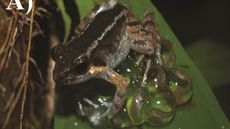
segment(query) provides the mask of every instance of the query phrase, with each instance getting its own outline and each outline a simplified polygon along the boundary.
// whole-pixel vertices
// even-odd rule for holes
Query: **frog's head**
[[[89,59],[75,51],[70,49],[68,46],[64,45],[55,45],[57,46],[53,47],[52,52],[51,54],[53,59],[55,62],[55,67],[53,73],[53,77],[55,82],[60,85],[67,85],[76,84],[81,82],[89,78],[88,73],[89,65],[88,60]]]

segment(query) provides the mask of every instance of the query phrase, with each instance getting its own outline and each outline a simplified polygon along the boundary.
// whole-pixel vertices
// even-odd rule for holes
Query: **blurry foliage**
[[[149,0],[142,0],[144,1],[136,0],[120,0],[120,2],[127,6],[139,19],[143,19],[143,14],[147,9],[151,9],[155,13],[156,21],[158,25],[161,37],[170,41],[174,43],[174,47],[173,48],[176,54],[177,60],[176,65],[182,68],[191,76],[193,83],[193,93],[194,95],[190,103],[181,108],[177,112],[176,116],[173,121],[169,125],[161,127],[163,129],[179,128],[194,129],[215,129],[220,128],[224,129],[230,128],[229,122],[227,120],[224,114],[220,108],[208,84],[199,71],[189,58],[182,47],[180,43],[174,35],[157,10],[151,3]],[[63,129],[63,128],[67,129],[80,128],[89,129],[93,128],[87,123],[79,119],[73,116],[65,116],[65,117],[57,115],[55,117],[55,129]],[[86,1],[82,0],[75,0],[79,8],[81,19],[87,15],[94,6],[95,1],[91,0]],[[144,124],[143,128],[147,129],[154,128]],[[200,55],[195,53],[193,57],[199,59]],[[63,15],[64,21],[66,16]],[[67,35],[70,32],[66,32]],[[62,106],[61,104],[56,106]]]
[[[65,25],[64,24],[65,28],[65,32],[64,41],[63,41],[64,43],[67,39],[69,34],[70,34],[71,20],[69,16],[66,12],[65,9],[66,11],[65,7],[64,2],[63,0],[56,0],[56,3],[58,7],[59,11],[60,11],[64,21]]]
[[[203,74],[207,81],[210,85],[212,88],[223,85],[228,84],[230,84],[230,55],[229,46],[218,42],[212,41],[211,39],[207,39],[205,40],[201,40],[197,42],[193,43],[187,47],[187,50],[188,54],[193,61],[197,66]]]
[[[33,7],[30,14],[24,15],[24,11],[14,10],[7,11],[4,9],[8,6],[9,2],[8,0],[1,0],[0,3],[0,129],[38,129],[48,127],[50,124],[50,119],[46,117],[49,112],[45,112],[44,110],[47,105],[46,102],[46,95],[49,93],[47,83],[51,81],[46,80],[46,75],[48,68],[41,69],[40,64],[47,64],[46,58],[43,58],[43,60],[36,60],[33,53],[36,49],[35,45],[36,47],[42,44],[34,40],[37,36],[43,39],[41,29],[38,23],[38,19],[42,18],[47,13],[45,9],[39,5],[43,2],[44,1],[40,1],[41,3],[37,3],[33,2]],[[28,1],[22,1],[22,6],[26,6]],[[48,42],[43,42],[48,46]],[[39,52],[47,52],[44,50]],[[47,53],[45,57],[49,57]]]

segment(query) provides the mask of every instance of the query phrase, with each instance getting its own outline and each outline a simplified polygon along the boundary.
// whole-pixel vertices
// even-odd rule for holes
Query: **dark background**
[[[205,75],[211,74],[214,78],[222,75],[224,76],[229,75],[230,72],[228,63],[230,59],[230,55],[225,54],[229,54],[230,46],[230,0],[194,0],[190,1],[184,0],[151,0],[154,4],[159,10],[167,22],[174,32],[177,37],[188,52],[189,55],[194,62],[202,72],[209,83],[222,108],[229,120],[230,120],[230,79],[221,83],[221,80],[219,80],[219,83],[210,83],[212,82],[211,78]],[[202,46],[202,53],[205,53],[207,55],[212,55],[216,53],[220,56],[226,57],[222,59],[219,58],[218,60],[213,58],[213,62],[212,60],[211,63],[202,64],[205,66],[210,66],[223,62],[220,66],[223,67],[223,71],[218,71],[218,67],[209,70],[208,72],[202,71],[202,66],[199,65],[199,61],[193,59],[192,55],[196,51],[189,51],[194,44],[198,42],[202,45],[202,41],[207,41],[207,40],[211,42],[215,42],[217,48],[225,48],[222,50],[215,51],[215,49],[210,52],[207,47]],[[220,55],[224,53],[225,55]]]

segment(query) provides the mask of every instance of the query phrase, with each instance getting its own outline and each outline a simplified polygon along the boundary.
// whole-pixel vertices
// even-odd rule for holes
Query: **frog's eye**
[[[75,69],[74,67],[76,73],[81,74],[85,74],[88,70],[89,66],[89,62],[88,62],[86,57],[82,56],[78,58],[77,57],[74,61],[74,63],[75,67],[74,65]]]
[[[59,62],[63,60],[63,54],[62,56],[63,46],[59,45],[57,45],[53,47],[51,53],[51,55],[52,57],[55,62]]]
[[[75,72],[81,75],[87,73],[89,68],[89,64],[87,62],[83,62],[77,65],[75,65]]]

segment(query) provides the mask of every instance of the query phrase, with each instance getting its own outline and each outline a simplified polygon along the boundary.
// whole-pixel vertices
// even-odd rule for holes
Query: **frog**
[[[149,11],[146,11],[142,22],[131,13],[124,5],[120,4],[118,0],[106,0],[98,6],[94,8],[78,26],[76,30],[76,34],[69,40],[63,44],[59,44],[53,47],[51,55],[55,62],[55,66],[53,72],[53,78],[57,85],[67,86],[72,85],[76,85],[88,81],[93,78],[102,79],[114,85],[116,89],[112,102],[107,115],[108,119],[112,119],[122,108],[125,103],[126,99],[129,82],[124,77],[114,70],[117,67],[126,59],[130,51],[134,51],[139,53],[140,57],[137,61],[137,63],[142,61],[145,56],[154,55],[155,62],[162,64],[160,52],[161,48],[161,40],[157,31],[156,25],[155,25],[153,12]],[[149,59],[147,63],[143,81],[146,79],[147,73],[153,59]]]

